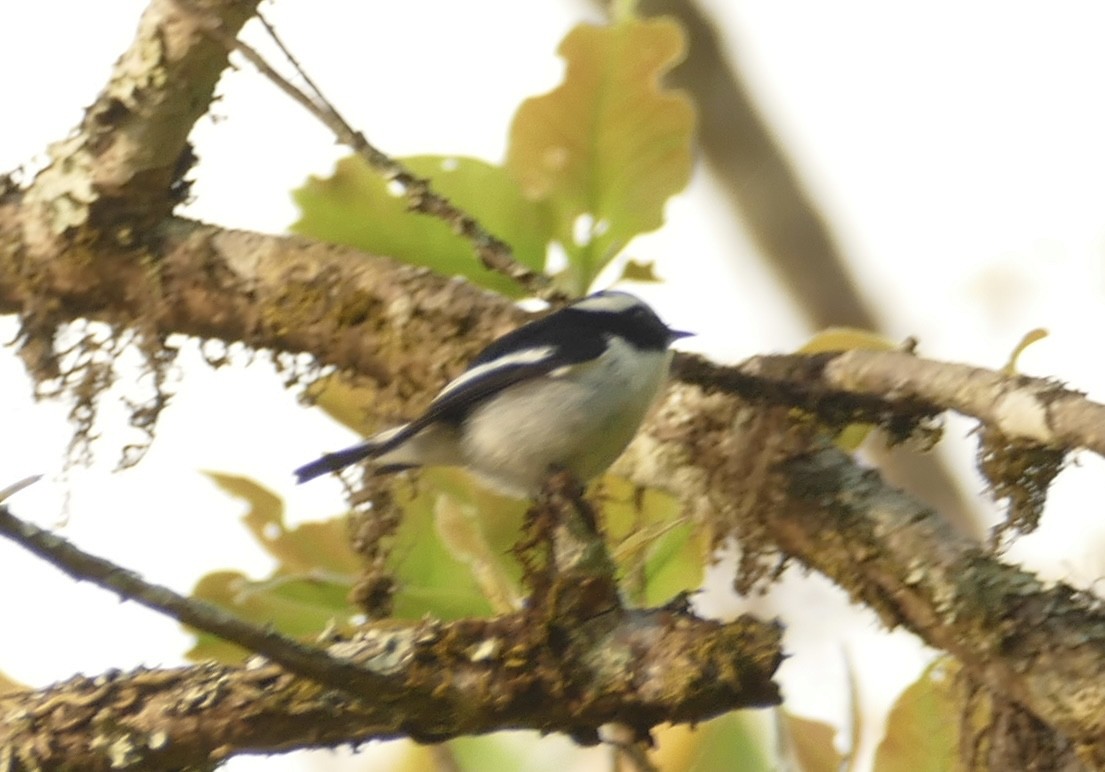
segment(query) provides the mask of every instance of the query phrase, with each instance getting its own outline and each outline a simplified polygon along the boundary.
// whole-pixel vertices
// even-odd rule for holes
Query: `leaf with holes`
[[[627,19],[609,26],[580,25],[571,31],[558,49],[568,65],[563,83],[550,93],[524,101],[516,114],[510,132],[507,167],[518,180],[527,199],[548,204],[555,216],[555,236],[569,254],[571,290],[582,295],[600,271],[635,235],[656,229],[662,224],[663,207],[668,198],[686,186],[692,170],[691,144],[696,120],[692,103],[684,93],[663,88],[659,79],[685,55],[684,31],[673,19]]]

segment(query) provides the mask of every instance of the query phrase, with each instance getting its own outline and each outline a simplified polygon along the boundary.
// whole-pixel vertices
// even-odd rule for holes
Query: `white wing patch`
[[[556,349],[552,346],[543,346],[529,349],[501,356],[489,362],[483,363],[466,371],[444,387],[434,400],[436,401],[456,392],[485,377],[490,373],[500,369],[512,366],[537,364],[547,360],[555,354]]]

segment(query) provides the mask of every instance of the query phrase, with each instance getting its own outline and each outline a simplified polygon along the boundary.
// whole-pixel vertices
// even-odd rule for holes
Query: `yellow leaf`
[[[1003,367],[1002,372],[1007,375],[1012,376],[1017,374],[1017,362],[1021,354],[1030,346],[1034,343],[1048,336],[1048,330],[1041,328],[1037,328],[1026,333],[1011,354],[1007,364]]]
[[[524,196],[551,206],[555,235],[567,252],[575,291],[582,293],[606,263],[634,236],[660,227],[665,201],[688,184],[692,167],[691,143],[696,119],[691,101],[682,93],[662,88],[660,78],[685,55],[685,37],[682,29],[673,19],[630,19],[608,26],[579,25],[568,34],[558,51],[568,64],[563,84],[548,94],[526,100],[520,107],[512,124],[506,165],[520,182]]]
[[[818,332],[798,350],[798,353],[817,353],[858,349],[863,350],[890,351],[899,349],[900,345],[877,333],[856,328],[840,327],[830,327]]]
[[[365,437],[378,430],[365,407],[372,404],[375,394],[373,389],[359,385],[346,375],[338,373],[318,379],[307,388],[307,397],[334,419],[354,431]]]
[[[836,772],[841,769],[844,759],[834,746],[835,728],[828,724],[808,718],[800,717],[785,711],[780,710],[778,715],[782,721],[781,731],[785,731],[786,743],[800,769],[804,772]]]
[[[830,327],[818,332],[797,351],[801,353],[817,353],[843,351],[858,349],[864,350],[887,351],[900,349],[900,345],[874,332],[855,328],[839,327]],[[869,424],[852,424],[847,426],[835,437],[834,442],[840,448],[848,452],[857,450],[874,427]]]
[[[954,680],[959,666],[950,658],[944,657],[933,663],[917,681],[906,689],[891,710],[886,722],[886,734],[876,750],[874,768],[882,772],[939,772],[955,769],[960,737],[961,707],[954,696]]]

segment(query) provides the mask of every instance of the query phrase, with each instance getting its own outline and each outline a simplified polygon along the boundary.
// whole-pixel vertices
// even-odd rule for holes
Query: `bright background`
[[[1049,5],[1001,2],[711,2],[700,3],[714,19],[775,132],[831,225],[863,292],[877,307],[889,338],[918,337],[925,355],[1000,367],[1024,332],[1042,325],[1052,334],[1021,357],[1022,371],[1058,378],[1105,400],[1100,331],[1105,328],[1105,108],[1104,6],[1090,1]],[[249,476],[286,497],[292,522],[340,513],[341,492],[333,480],[294,488],[290,469],[352,438],[320,413],[299,406],[265,362],[212,372],[185,343],[173,403],[163,416],[155,445],[139,468],[112,475],[122,438],[108,430],[93,467],[64,471],[61,464],[70,434],[65,405],[32,402],[32,388],[14,352],[0,348],[0,488],[32,473],[47,479],[10,501],[15,513],[56,529],[80,545],[185,593],[207,571],[232,566],[262,577],[272,566],[236,519],[242,510],[200,475],[207,468]],[[554,87],[562,72],[555,46],[574,23],[600,18],[590,5],[565,0],[374,3],[282,0],[265,12],[337,107],[378,146],[392,154],[455,153],[501,160],[511,114],[522,99]],[[796,348],[810,333],[759,259],[705,167],[700,167],[689,190],[670,203],[664,229],[630,244],[633,257],[657,260],[665,285],[642,290],[674,327],[699,331],[692,345],[723,360]],[[106,81],[112,63],[131,41],[143,1],[44,0],[0,5],[2,94],[6,117],[0,125],[0,170],[41,165],[46,143],[64,137]],[[90,586],[80,586],[7,542],[0,542],[1,671],[28,684],[42,685],[80,671],[179,664],[190,640],[171,622]],[[200,159],[189,216],[233,227],[280,233],[297,216],[288,193],[311,173],[326,174],[339,154],[329,134],[246,65],[223,78],[220,100],[193,133]],[[791,710],[846,724],[846,656],[856,665],[872,738],[877,717],[931,656],[907,634],[883,634],[872,614],[854,608],[826,581],[792,572],[759,606],[784,619],[791,653],[780,674]],[[1101,459],[1085,454],[1056,484],[1040,532],[1020,540],[1009,555],[1030,567],[1085,587],[1102,575]],[[982,493],[966,422],[953,421],[941,451],[971,493]],[[335,753],[271,760],[236,759],[227,769],[335,768]],[[731,614],[739,604],[713,597],[702,608]],[[112,426],[114,397],[127,393],[125,383],[105,403],[102,426]],[[12,340],[18,325],[0,317],[0,340]],[[998,510],[979,497],[978,507],[992,523]]]

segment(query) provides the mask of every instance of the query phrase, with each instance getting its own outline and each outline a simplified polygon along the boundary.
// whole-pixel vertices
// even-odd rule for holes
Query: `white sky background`
[[[1090,1],[1048,5],[1020,3],[702,2],[716,20],[778,135],[831,224],[864,292],[877,305],[889,337],[917,336],[926,355],[999,367],[1024,332],[1042,325],[1052,334],[1021,357],[1022,371],[1059,378],[1105,400],[1100,331],[1105,328],[1105,108],[1104,6]],[[181,381],[148,458],[136,469],[112,476],[120,441],[109,433],[94,467],[63,473],[61,464],[70,432],[62,405],[31,403],[31,387],[12,351],[0,348],[0,487],[29,474],[45,473],[48,479],[11,501],[15,513],[53,527],[82,546],[185,593],[207,571],[230,566],[263,576],[272,565],[236,520],[241,509],[199,476],[203,468],[248,475],[285,496],[293,522],[341,512],[340,491],[332,480],[294,488],[290,469],[352,438],[322,415],[298,406],[265,364],[212,372],[191,352],[181,356]],[[522,98],[553,88],[563,72],[554,48],[573,23],[597,17],[589,5],[558,0],[377,3],[284,0],[265,10],[303,64],[355,126],[390,154],[455,153],[502,159],[510,116]],[[688,192],[670,203],[665,229],[630,245],[633,257],[658,260],[666,285],[644,291],[674,326],[700,332],[692,345],[724,359],[796,348],[808,334],[758,259],[702,168]],[[44,0],[0,5],[0,66],[5,119],[0,126],[0,171],[43,157],[45,143],[63,137],[103,85],[113,62],[130,41],[143,1]],[[180,663],[188,640],[173,623],[92,587],[79,586],[7,542],[0,542],[1,671],[36,686],[80,672]],[[326,174],[339,154],[327,132],[247,66],[223,79],[215,120],[204,118],[194,135],[200,157],[190,216],[231,226],[279,233],[297,216],[288,193],[310,173]],[[883,705],[916,674],[926,657],[907,635],[884,636],[868,613],[843,614],[847,601],[823,582],[792,575],[773,596],[787,626],[790,657],[781,669],[789,704],[795,711],[841,722],[846,714],[843,651],[857,663],[867,705]],[[1102,572],[1102,459],[1086,454],[1056,485],[1040,533],[1021,539],[1010,555],[1035,569],[1088,587]],[[967,424],[955,422],[942,451],[957,470],[971,469]],[[11,340],[17,325],[0,317],[0,340]],[[964,488],[982,491],[973,475]]]

